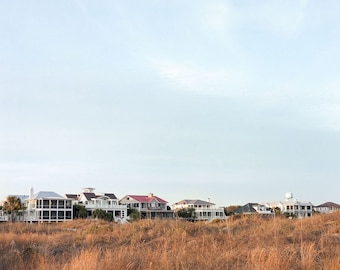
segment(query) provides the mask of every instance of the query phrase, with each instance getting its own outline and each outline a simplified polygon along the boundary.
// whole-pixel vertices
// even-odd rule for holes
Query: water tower
[[[290,200],[293,199],[293,194],[291,192],[287,192],[285,195],[286,200]]]

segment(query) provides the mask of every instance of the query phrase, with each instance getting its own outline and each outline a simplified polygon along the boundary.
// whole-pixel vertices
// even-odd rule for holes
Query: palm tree
[[[14,196],[8,196],[6,200],[3,205],[3,210],[7,211],[10,215],[10,221],[13,222],[14,213],[22,209],[23,209],[23,207],[21,201],[18,197]]]

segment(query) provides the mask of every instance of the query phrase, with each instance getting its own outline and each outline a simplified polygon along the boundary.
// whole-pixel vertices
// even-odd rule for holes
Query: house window
[[[51,219],[56,219],[57,217],[57,211],[51,211]]]
[[[41,200],[37,200],[37,208],[41,208]]]
[[[64,200],[59,200],[58,202],[59,206],[58,204],[59,208],[64,208],[65,207]]]
[[[72,216],[72,212],[70,211],[66,211],[66,219],[71,219]]]
[[[305,206],[301,206],[301,210],[305,210]]]
[[[57,200],[51,200],[51,208],[57,208]]]
[[[211,212],[208,212],[208,217],[211,217]]]
[[[62,220],[63,218],[64,220],[64,211],[58,211],[58,219]]]
[[[49,211],[43,211],[43,219],[46,220],[47,219],[48,221],[49,217]]]
[[[49,200],[43,200],[43,208],[49,208]]]
[[[307,210],[310,210],[311,208],[312,207],[308,205],[307,208]]]

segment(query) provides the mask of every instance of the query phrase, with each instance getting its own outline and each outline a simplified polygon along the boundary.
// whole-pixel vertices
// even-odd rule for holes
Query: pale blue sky
[[[221,206],[251,202],[282,200],[286,192],[292,192],[297,199],[310,201],[316,205],[330,200],[339,203],[340,178],[340,3],[336,1],[66,1],[1,1],[0,9],[0,198],[10,194],[28,194],[31,185],[36,191],[49,190],[62,194],[80,192],[83,187],[95,187],[97,192],[113,192],[119,197],[129,194],[146,194],[151,192],[173,203],[182,199],[209,199]]]

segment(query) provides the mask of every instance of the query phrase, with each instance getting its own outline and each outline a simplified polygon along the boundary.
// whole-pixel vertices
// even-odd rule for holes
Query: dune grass
[[[281,218],[262,218],[255,216],[245,216],[238,218],[232,218],[224,222],[214,223],[198,222],[194,223],[174,220],[143,220],[127,224],[118,224],[92,220],[77,220],[63,223],[51,224],[44,224],[4,223],[0,224],[0,269],[38,269],[90,270],[115,269],[247,269],[259,270],[264,269],[323,269],[336,270],[340,269],[340,212],[326,215],[316,215],[310,218],[301,220],[293,220]]]

